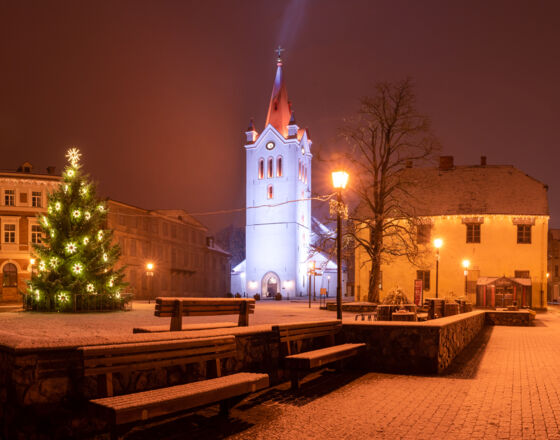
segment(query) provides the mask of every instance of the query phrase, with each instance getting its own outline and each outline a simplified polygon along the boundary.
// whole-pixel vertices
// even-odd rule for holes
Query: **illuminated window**
[[[42,203],[41,202],[42,197],[42,193],[33,191],[32,194],[32,207],[41,207]]]
[[[466,242],[469,243],[480,243],[481,237],[481,225],[477,223],[470,223],[466,224]]]
[[[4,243],[15,243],[16,228],[16,224],[5,224],[4,227]]]
[[[5,205],[8,206],[15,206],[15,190],[6,190],[4,191],[5,197]]]
[[[273,186],[271,185],[270,184],[267,188],[267,198],[269,199],[273,199]]]
[[[267,176],[268,178],[272,178],[274,176],[273,163],[273,158],[271,157],[269,157],[267,161]]]
[[[31,228],[31,242],[35,244],[37,244],[41,242],[41,229],[39,225],[32,225]]]
[[[530,244],[531,242],[531,225],[527,225],[521,224],[522,225],[517,225],[517,243],[522,244]]]
[[[301,160],[298,159],[298,179],[301,180],[302,174],[302,169]]]
[[[4,266],[3,271],[3,287],[17,287],[17,268],[14,264],[10,263],[9,263]]]
[[[428,291],[430,290],[430,271],[428,270],[417,270],[417,279],[423,280],[422,281],[423,290]]]
[[[259,179],[263,179],[264,177],[264,159],[260,158],[262,159],[259,159],[258,170],[258,177]]]
[[[283,169],[282,158],[281,156],[277,158],[277,164],[276,173],[277,177],[282,177],[283,173]]]

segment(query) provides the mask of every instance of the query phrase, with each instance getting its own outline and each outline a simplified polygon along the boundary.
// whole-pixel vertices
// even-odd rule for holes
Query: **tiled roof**
[[[547,192],[547,186],[512,166],[500,165],[488,166],[457,166],[445,171],[435,168],[406,168],[402,174],[408,194],[402,196],[410,201],[410,205],[414,207],[413,215],[420,216],[451,215],[499,214],[522,215],[549,215]]]

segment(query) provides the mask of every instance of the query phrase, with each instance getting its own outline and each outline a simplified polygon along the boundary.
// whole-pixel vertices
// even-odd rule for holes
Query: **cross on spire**
[[[285,51],[286,50],[279,45],[278,48],[275,49],[275,52],[277,52],[278,61],[281,62],[281,56],[283,51]]]

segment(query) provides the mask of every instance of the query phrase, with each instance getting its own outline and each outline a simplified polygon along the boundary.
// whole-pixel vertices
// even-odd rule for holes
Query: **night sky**
[[[337,134],[343,119],[356,111],[360,96],[370,93],[376,80],[396,81],[410,76],[415,80],[419,109],[430,117],[445,154],[455,156],[456,165],[477,164],[484,154],[490,164],[511,164],[548,185],[552,227],[560,227],[560,188],[558,127],[560,95],[560,1],[434,1],[280,0],[122,1],[0,1],[0,168],[13,170],[27,160],[43,173],[49,164],[63,169],[67,146],[76,145],[82,150],[85,168],[100,185],[100,194],[144,208],[180,208],[195,213],[244,207],[245,173],[244,133],[251,117],[262,132],[275,71],[275,46],[285,46],[284,69],[289,94],[299,125],[309,128],[315,151],[326,157],[341,144]],[[330,191],[328,167],[314,163],[313,190],[320,195]],[[244,214],[197,217],[213,229],[244,222]]]

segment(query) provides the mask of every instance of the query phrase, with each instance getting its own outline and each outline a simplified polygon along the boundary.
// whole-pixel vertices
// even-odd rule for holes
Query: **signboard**
[[[414,303],[418,306],[422,305],[423,293],[423,283],[421,279],[418,279],[414,280]]]
[[[325,288],[321,288],[320,291],[320,295],[322,295],[326,296],[327,294],[327,289]]]

